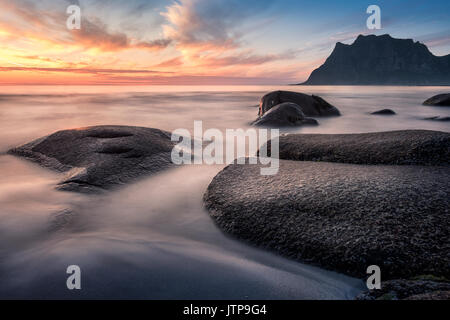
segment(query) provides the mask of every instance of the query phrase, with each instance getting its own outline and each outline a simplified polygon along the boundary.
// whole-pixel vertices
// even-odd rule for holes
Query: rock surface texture
[[[367,291],[357,296],[357,300],[434,300],[446,300],[450,299],[450,283],[446,281],[416,280],[406,280],[402,279],[400,280],[394,280],[386,281],[381,283],[381,289]]]
[[[210,184],[204,196],[205,205],[218,226],[230,234],[260,247],[272,250],[290,258],[314,264],[354,276],[366,277],[366,268],[373,264],[380,266],[384,279],[407,278],[422,274],[431,274],[448,277],[450,273],[449,239],[450,227],[450,171],[449,160],[450,134],[430,131],[400,131],[393,132],[347,135],[295,135],[282,137],[280,145],[280,156],[292,160],[281,160],[278,175],[264,176],[260,174],[260,165],[230,165],[218,174]]]
[[[339,110],[320,97],[314,95],[310,96],[302,93],[286,91],[274,91],[262,96],[260,103],[258,117],[252,124],[257,126],[280,127],[278,128],[287,127],[309,125],[318,125],[317,120],[309,117],[336,116],[340,115]]]
[[[156,129],[140,127],[120,126],[96,126],[76,129],[59,131],[9,151],[8,153],[24,157],[48,168],[62,172],[67,172],[67,176],[59,185],[57,189],[89,193],[102,191],[126,183],[146,174],[156,173],[171,166],[171,152],[174,144],[171,140],[170,133]]]
[[[421,165],[450,165],[450,133],[422,130],[404,130],[397,131],[356,134],[291,134],[279,137],[279,159],[306,161],[322,161],[361,164]]]
[[[423,102],[424,105],[435,106],[450,106],[450,93],[445,93],[447,94],[440,94],[432,97]]]
[[[276,105],[272,108],[266,112],[252,124],[257,126],[280,127],[297,126],[308,125],[318,125],[318,123],[315,119],[306,117],[299,106],[296,104],[287,102]]]
[[[286,91],[274,91],[265,95],[261,98],[258,116],[262,116],[273,107],[282,103],[289,102],[294,103],[299,106],[304,115],[308,117],[327,116],[339,116],[340,114],[339,110],[320,97],[313,95],[307,95],[302,93]]]

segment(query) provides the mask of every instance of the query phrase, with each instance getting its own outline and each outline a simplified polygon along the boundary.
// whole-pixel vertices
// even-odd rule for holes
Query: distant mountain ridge
[[[396,39],[387,34],[379,36],[373,35],[359,35],[352,45],[348,45],[338,42],[333,51],[323,65],[313,71],[306,82],[300,84],[307,85],[450,85],[450,54],[443,56],[434,56],[425,45],[419,42],[415,42],[411,39]]]

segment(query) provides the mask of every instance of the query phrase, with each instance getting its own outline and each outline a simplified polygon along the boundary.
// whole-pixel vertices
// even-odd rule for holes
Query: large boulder
[[[266,112],[272,108],[277,105],[285,102],[289,102],[297,104],[301,109],[305,116],[309,117],[326,116],[339,116],[340,114],[339,110],[335,107],[330,104],[320,97],[313,95],[307,95],[302,93],[286,91],[274,91],[264,95],[261,99],[259,109],[259,117],[263,116]]]
[[[355,134],[292,134],[279,136],[279,159],[307,161],[321,161],[363,164],[391,164],[414,165],[450,165],[450,134],[445,132],[422,130],[404,130],[397,131]],[[268,147],[270,152],[270,143]]]
[[[259,126],[280,127],[299,126],[306,125],[316,125],[319,123],[314,119],[306,117],[299,106],[296,104],[287,102],[279,104],[272,108],[268,111],[262,116],[252,123],[255,125]]]
[[[228,234],[260,247],[268,249],[290,258],[320,266],[357,277],[365,277],[367,266],[378,265],[381,269],[383,279],[406,278],[421,274],[450,275],[450,258],[448,252],[450,221],[450,167],[382,165],[362,165],[335,163],[280,160],[279,172],[275,175],[260,175],[261,165],[230,165],[218,174],[210,184],[204,196],[205,205],[217,225]]]
[[[140,127],[122,126],[96,126],[76,129],[59,131],[9,151],[10,154],[22,156],[41,165],[67,174],[66,178],[59,184],[58,189],[81,192],[99,192],[120,185],[124,184],[145,174],[155,173],[172,166],[171,152],[174,145],[170,133],[156,129]]]
[[[424,105],[435,106],[450,106],[450,93],[445,93],[447,94],[439,94],[432,97],[423,102]]]
[[[449,164],[450,134],[425,130],[407,131],[338,135],[300,134],[280,136],[280,167],[277,175],[260,175],[261,165],[229,165],[213,179],[204,196],[205,205],[214,220],[227,233],[261,247],[273,250],[285,256],[359,277],[366,277],[366,267],[374,264],[380,266],[383,279],[406,278],[423,274],[431,274],[450,277],[450,258],[448,252],[450,221],[450,170]]]

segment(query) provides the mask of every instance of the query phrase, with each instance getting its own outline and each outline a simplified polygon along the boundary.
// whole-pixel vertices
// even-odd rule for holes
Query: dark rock
[[[62,172],[67,172],[68,176],[59,184],[58,189],[81,192],[97,192],[127,183],[145,174],[156,173],[171,166],[171,152],[174,145],[170,133],[156,129],[140,127],[120,126],[97,126],[91,127],[59,131],[9,151],[9,153],[24,157],[46,167]]]
[[[378,265],[382,271],[382,279],[408,278],[420,274],[432,274],[448,277],[450,273],[450,262],[448,252],[450,221],[450,167],[379,165],[361,165],[337,163],[280,160],[279,174],[265,176],[260,174],[261,165],[229,165],[214,178],[204,196],[205,205],[211,216],[222,230],[238,238],[263,248],[269,249],[293,259],[314,264],[354,276],[366,277],[366,268],[370,265]]]
[[[450,117],[446,116],[448,117],[435,116],[433,117],[424,118],[424,120],[440,121],[446,121],[444,122],[450,121]]]
[[[386,34],[381,36],[371,35],[359,35],[353,44],[349,45],[338,42],[333,51],[323,65],[313,71],[307,81],[302,84],[309,85],[450,85],[450,54],[445,56],[434,56],[425,45],[410,39],[396,39]]]
[[[448,291],[434,291],[416,295],[411,296],[407,298],[404,299],[407,300],[450,300],[450,290]]]
[[[253,122],[253,125],[261,126],[278,127],[296,126],[309,125],[318,125],[318,122],[314,119],[305,117],[305,116],[301,109],[297,104],[288,102],[279,104],[272,108],[268,111],[264,113],[264,115]]]
[[[370,113],[373,115],[394,115],[396,114],[393,110],[389,109],[384,109]]]
[[[447,94],[442,94],[436,95],[430,98],[423,102],[424,105],[435,106],[450,106],[450,93],[445,93]]]
[[[405,130],[399,131],[356,134],[292,134],[279,136],[279,159],[307,161],[323,161],[362,164],[388,164],[411,165],[443,165],[448,166],[450,162],[450,133],[422,130]]]
[[[381,283],[381,289],[366,291],[356,297],[357,300],[400,300],[404,299],[409,300],[426,300],[431,299],[435,300],[440,299],[447,299],[450,297],[449,293],[450,289],[450,283],[446,282],[440,282],[425,280],[413,280],[397,279],[395,280],[386,281]]]
[[[330,104],[320,97],[314,95],[310,96],[302,93],[285,91],[275,91],[267,94],[262,97],[260,103],[259,111],[258,115],[261,117],[270,109],[277,105],[285,102],[289,102],[297,104],[301,109],[305,116],[309,117],[326,116],[339,116],[340,114],[339,110],[335,107]]]
[[[378,133],[326,135],[314,134],[293,134],[280,137],[280,159],[344,162],[356,164],[280,160],[280,169],[277,175],[265,176],[260,174],[260,165],[230,165],[214,178],[204,196],[205,205],[216,222],[224,231],[258,246],[270,249],[291,258],[318,265],[355,276],[365,276],[367,266],[375,264],[381,267],[383,279],[403,278],[425,273],[448,277],[450,273],[450,262],[446,247],[449,243],[450,209],[449,169],[450,149],[450,133],[420,130],[408,130]]]

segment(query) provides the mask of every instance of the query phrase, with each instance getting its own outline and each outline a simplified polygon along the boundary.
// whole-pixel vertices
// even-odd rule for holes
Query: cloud
[[[295,58],[296,55],[294,51],[290,50],[280,54],[267,54],[263,55],[250,53],[242,53],[220,57],[208,57],[204,59],[203,64],[205,66],[213,66],[220,67],[240,65],[243,66],[252,66],[264,64],[270,62],[281,60],[287,60]]]
[[[39,7],[35,2],[26,0],[8,1],[0,0],[3,12],[7,14],[10,20],[14,21],[14,26],[9,26],[5,23],[0,24],[3,30],[10,30],[14,33],[16,38],[28,38],[42,40],[58,44],[80,46],[87,49],[95,48],[104,51],[117,51],[131,49],[141,49],[153,51],[165,49],[172,41],[164,38],[151,40],[137,39],[131,39],[127,34],[120,32],[113,32],[109,30],[107,25],[98,18],[89,18],[87,14],[82,13],[81,20],[81,29],[77,30],[68,30],[65,23],[67,16],[65,9],[69,3],[73,4],[74,1],[67,2],[66,5],[51,6],[49,9],[44,7],[52,3],[44,1]],[[31,23],[34,28],[29,28]]]
[[[244,22],[251,16],[253,17],[267,9],[273,1],[251,0],[244,1],[238,0],[181,0],[167,7],[165,12],[160,13],[166,18],[167,23],[163,25],[163,31],[166,37],[171,39],[179,45],[183,47],[199,48],[207,50],[211,48],[235,48],[241,46],[241,39],[243,35],[240,31]]]
[[[449,46],[450,44],[450,37],[446,36],[442,36],[444,37],[432,39],[430,40],[426,40],[425,43],[428,47],[436,47]]]
[[[15,28],[10,33],[15,35],[17,39],[40,46],[48,51],[38,52],[29,55],[15,54],[19,58],[25,60],[23,68],[7,67],[1,71],[29,71],[54,73],[95,74],[104,74],[109,73],[120,76],[130,73],[140,74],[138,78],[146,74],[141,65],[147,65],[154,70],[175,70],[181,76],[255,76],[267,74],[259,66],[277,61],[294,59],[299,51],[278,49],[259,52],[249,46],[247,36],[250,31],[260,30],[262,22],[265,27],[276,20],[267,18],[266,11],[273,1],[255,0],[185,0],[175,1],[164,9],[160,9],[150,15],[163,11],[159,16],[164,19],[159,30],[148,30],[131,22],[133,17],[146,17],[142,10],[147,9],[156,10],[156,5],[149,6],[144,0],[130,0],[125,4],[119,0],[110,2],[106,5],[102,1],[93,0],[77,2],[82,8],[81,30],[68,30],[65,25],[67,17],[65,10],[68,4],[75,4],[73,0],[57,3],[47,0],[36,2],[29,0],[18,0],[6,7],[7,13],[15,20],[10,26]],[[124,58],[136,52],[113,55],[107,53],[122,52],[131,49],[142,50],[136,56],[136,60]],[[149,55],[145,52],[159,52],[167,48],[166,61],[163,55]],[[125,68],[123,72],[107,67],[119,64]],[[35,28],[28,28],[26,21],[32,19]],[[56,57],[63,49],[65,55]],[[94,49],[98,51],[89,52],[84,49]],[[131,70],[135,65],[138,70]],[[132,8],[141,8],[137,11]],[[154,39],[149,38],[150,33]],[[11,43],[17,42],[13,39]]]
[[[364,34],[370,34],[370,32],[364,29],[359,29],[356,31],[352,31],[340,32],[334,33],[334,34],[330,36],[330,41],[328,41],[328,43],[347,42],[351,41],[352,43],[359,35]]]
[[[185,84],[194,85],[246,85],[250,84],[259,85],[273,85],[281,83],[287,83],[284,78],[279,78],[271,76],[269,77],[255,77],[221,76],[188,75],[181,76],[144,76],[140,77],[126,76],[108,76],[98,79],[99,83],[104,84],[124,84],[147,85],[151,84],[154,85],[187,85]]]
[[[154,66],[156,68],[163,68],[174,67],[183,65],[183,57],[181,56],[179,56],[174,58],[166,60]]]
[[[138,48],[155,49],[161,49],[165,48],[171,44],[173,40],[169,39],[155,39],[157,40],[139,42],[131,46]]]
[[[185,0],[167,7],[167,11],[161,14],[166,18],[168,23],[163,26],[163,30],[166,37],[173,39],[179,45],[193,47],[203,47],[206,49],[213,47],[233,47],[238,46],[236,42],[239,35],[233,31],[233,24],[238,16],[237,12],[228,10],[223,5],[221,1]],[[231,2],[228,6],[232,7]]]
[[[125,34],[121,33],[111,33],[107,31],[106,26],[99,22],[95,23],[90,21],[87,19],[82,19],[82,27],[78,30],[71,30],[71,36],[73,37],[73,41],[85,47],[92,48],[98,48],[105,51],[112,51],[124,49],[129,47],[129,42],[128,38]]]
[[[229,67],[238,65],[250,67],[278,60],[284,60],[296,58],[293,50],[279,53],[258,54],[247,48],[241,32],[247,18],[254,17],[268,8],[273,1],[258,1],[250,0],[246,1],[228,0],[181,0],[169,6],[161,14],[168,21],[162,26],[164,36],[171,39],[176,49],[183,55],[186,66],[197,66],[215,68]],[[170,61],[180,63],[180,59]]]
[[[160,50],[166,48],[172,41],[168,39],[159,39],[148,41],[131,41],[125,33],[112,33],[107,30],[107,26],[98,20],[94,22],[85,18],[82,21],[82,27],[78,30],[72,30],[71,33],[74,42],[88,48],[96,48],[105,51],[116,51],[133,48],[137,48],[153,50]]]
[[[446,46],[450,45],[450,30],[445,30],[441,32],[432,33],[424,35],[417,37],[417,41],[418,40],[425,43],[428,47],[437,47]]]
[[[5,71],[30,71],[53,72],[75,73],[98,74],[169,74],[173,72],[164,72],[152,70],[120,69],[95,68],[63,68],[41,67],[26,67],[18,66],[16,67],[0,67],[0,72]]]

